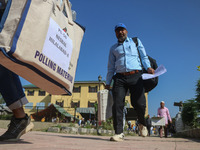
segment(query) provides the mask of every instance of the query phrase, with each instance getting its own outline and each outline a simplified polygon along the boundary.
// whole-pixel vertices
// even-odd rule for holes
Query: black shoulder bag
[[[144,86],[145,92],[149,92],[150,91],[156,87],[158,83],[158,77],[156,77],[151,79],[145,80],[143,80],[143,84]],[[138,42],[137,37],[133,37],[132,39],[136,45],[140,60],[142,67],[142,69],[143,73],[147,73],[147,72],[143,66],[142,63],[139,50],[138,49]],[[150,62],[151,68],[153,68],[155,71],[158,67],[156,61],[156,60],[149,56],[148,57]]]

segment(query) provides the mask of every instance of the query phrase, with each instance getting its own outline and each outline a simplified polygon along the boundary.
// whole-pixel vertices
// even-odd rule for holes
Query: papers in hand
[[[145,80],[149,79],[154,78],[163,74],[168,71],[166,69],[163,65],[161,65],[156,69],[154,74],[143,73],[142,75],[142,79]]]

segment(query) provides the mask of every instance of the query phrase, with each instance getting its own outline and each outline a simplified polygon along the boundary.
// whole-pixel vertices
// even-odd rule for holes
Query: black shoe
[[[0,141],[15,141],[19,140],[20,137],[24,134],[31,130],[34,126],[32,122],[30,120],[32,119],[26,115],[27,116],[23,119],[22,120],[18,120],[13,116],[9,125],[8,126],[8,130],[1,136],[0,137]]]

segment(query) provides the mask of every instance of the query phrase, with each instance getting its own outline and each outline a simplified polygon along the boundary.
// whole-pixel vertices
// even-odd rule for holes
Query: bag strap
[[[133,37],[132,39],[135,44],[136,44],[137,50],[139,57],[142,67],[143,68],[144,68],[142,63],[140,53],[138,47],[138,41],[137,37]]]
[[[60,3],[60,0],[56,2],[57,4],[56,3],[57,7],[61,10],[59,11],[64,11],[64,8],[67,14],[68,22],[71,26],[72,25],[74,24],[72,16],[71,6],[71,2],[70,4],[69,0],[62,0],[62,3]]]
[[[138,46],[138,42],[137,37],[133,37],[132,39],[136,45],[137,48]]]

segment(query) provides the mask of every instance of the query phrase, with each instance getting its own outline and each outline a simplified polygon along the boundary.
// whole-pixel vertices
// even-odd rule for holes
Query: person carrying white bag
[[[14,141],[18,140],[21,136],[31,130],[34,126],[30,118],[27,114],[25,114],[23,106],[24,105],[28,103],[28,101],[23,91],[21,83],[18,75],[12,72],[4,67],[0,64],[0,92],[6,103],[6,104],[13,113],[13,116],[9,125],[8,129],[4,134],[0,136],[0,141]],[[0,17],[2,17],[6,4],[7,0],[0,0]]]
[[[19,76],[6,68],[1,64],[0,65],[0,92],[8,107],[12,110],[13,114],[13,116],[7,130],[4,134],[0,136],[0,141],[15,141],[19,140],[22,135],[33,129],[34,126],[30,118],[27,114],[25,114],[23,106],[24,105],[28,103],[28,101],[23,91],[22,85],[20,81]],[[11,5],[12,1],[10,0],[0,0],[0,16],[1,22],[6,20],[6,18],[4,14],[5,9],[7,9],[6,5]],[[0,28],[0,32],[1,32],[4,26],[1,23]],[[60,0],[61,4],[62,4],[62,0]]]
[[[38,0],[8,0],[0,25],[0,64],[33,84],[43,90],[51,94],[56,95],[66,94],[71,95],[74,83],[78,58],[81,44],[85,29],[81,25],[74,21],[75,15],[71,9],[71,3],[67,0],[59,1],[61,0],[44,0],[46,1]]]

